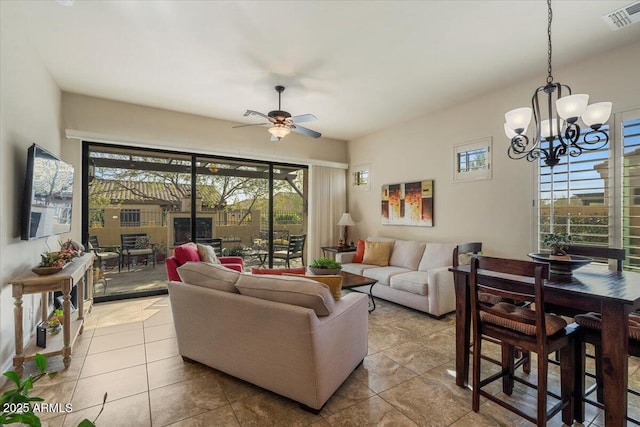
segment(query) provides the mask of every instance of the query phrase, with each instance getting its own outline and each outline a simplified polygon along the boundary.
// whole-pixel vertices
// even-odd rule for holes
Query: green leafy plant
[[[57,374],[57,372],[46,373],[46,358],[38,352],[35,356],[35,362],[40,372],[34,375],[29,375],[26,379],[21,379],[19,375],[14,371],[7,371],[2,374],[13,382],[16,388],[5,391],[0,397],[0,426],[7,424],[21,423],[28,426],[37,427],[41,427],[41,422],[38,416],[34,412],[33,402],[44,402],[43,398],[29,395],[29,393],[37,381],[46,376],[53,379]],[[101,410],[93,421],[86,419],[81,421],[78,427],[95,427],[95,422],[102,412],[106,403],[107,393],[104,396]]]
[[[339,269],[343,266],[342,265],[333,259],[324,257],[320,258],[318,258],[313,260],[309,267],[313,268],[326,269]]]
[[[574,243],[573,242],[572,237],[568,234],[563,232],[561,233],[550,233],[545,236],[542,242],[551,249],[551,255],[561,256],[566,254],[565,250]]]

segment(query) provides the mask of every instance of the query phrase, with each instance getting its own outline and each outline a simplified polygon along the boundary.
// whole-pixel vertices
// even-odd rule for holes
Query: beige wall
[[[13,301],[10,280],[27,272],[40,261],[40,254],[49,248],[58,248],[58,238],[65,239],[65,235],[30,241],[20,241],[20,216],[28,146],[35,143],[60,156],[60,90],[41,62],[38,55],[28,43],[22,30],[27,24],[21,15],[16,12],[13,3],[2,1],[0,5],[0,181],[1,188],[0,195],[0,372],[10,368],[15,349],[14,340]],[[37,321],[36,317],[39,313],[40,295],[23,297],[24,318],[23,325],[27,339]]]
[[[525,258],[527,253],[535,249],[533,235],[534,210],[532,203],[535,198],[534,165],[524,160],[515,161],[508,158],[506,152],[509,143],[503,132],[504,113],[513,108],[528,105],[534,90],[544,83],[546,67],[542,63],[535,79],[474,99],[466,103],[430,113],[365,137],[349,142],[350,167],[371,163],[371,191],[352,191],[349,178],[348,191],[349,209],[357,225],[350,230],[350,237],[365,238],[370,235],[381,235],[399,238],[439,241],[482,241],[488,254]],[[569,67],[554,67],[554,79],[572,87],[574,93],[590,93],[590,102],[613,101],[615,113],[640,105],[640,86],[637,81],[640,68],[640,41],[636,43]],[[421,180],[434,179],[435,211],[433,228],[398,226],[382,226],[380,219],[380,188],[384,184]],[[453,145],[488,137],[493,137],[493,176],[491,180],[453,184]]]

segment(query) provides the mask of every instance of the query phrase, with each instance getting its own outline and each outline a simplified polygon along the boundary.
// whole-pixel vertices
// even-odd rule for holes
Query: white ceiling
[[[286,86],[282,108],[293,114],[314,113],[319,120],[307,125],[327,137],[350,140],[524,79],[539,78],[541,85],[546,77],[546,1],[125,1],[100,1],[78,0],[70,8],[51,0],[25,1],[10,6],[20,8],[28,36],[61,90],[245,123],[258,123],[257,118],[241,116],[247,108],[267,113],[277,107],[276,83]],[[578,1],[556,0],[553,4],[554,16],[553,36],[554,68],[612,48],[640,40],[640,24],[612,32],[600,16],[631,3],[627,1]]]

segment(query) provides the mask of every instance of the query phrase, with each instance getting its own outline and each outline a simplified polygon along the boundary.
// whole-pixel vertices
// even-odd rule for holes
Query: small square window
[[[370,190],[370,164],[361,164],[353,167],[351,174],[351,183],[352,187],[356,190],[366,191]]]
[[[480,180],[491,179],[491,151],[492,139],[489,137],[481,140],[465,143],[454,146],[454,182],[460,182]]]

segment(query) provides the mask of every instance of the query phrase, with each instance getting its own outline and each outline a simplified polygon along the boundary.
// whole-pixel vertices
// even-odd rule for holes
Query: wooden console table
[[[11,281],[14,300],[15,343],[16,355],[12,361],[17,373],[21,376],[25,360],[32,360],[37,352],[45,356],[62,355],[65,368],[69,367],[71,360],[71,349],[78,335],[82,333],[84,321],[84,278],[87,271],[87,298],[88,304],[87,311],[91,310],[93,299],[93,278],[92,269],[94,261],[94,253],[87,253],[81,257],[76,258],[60,272],[45,276],[39,276],[34,273],[30,273]],[[42,293],[42,320],[48,320],[48,292],[61,291],[63,295],[63,334],[47,336],[46,348],[41,348],[36,345],[36,339],[34,336],[24,348],[23,343],[23,315],[22,296],[26,294]],[[78,315],[77,319],[71,319],[71,310],[70,293],[74,285],[77,285],[77,293]]]

